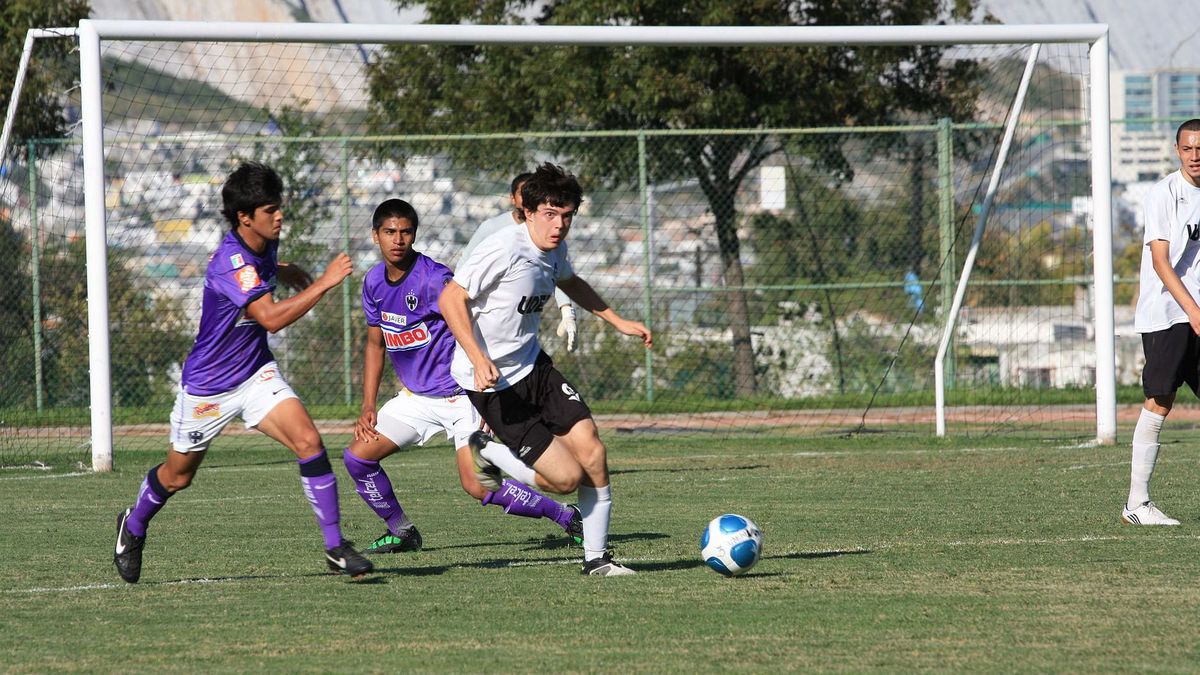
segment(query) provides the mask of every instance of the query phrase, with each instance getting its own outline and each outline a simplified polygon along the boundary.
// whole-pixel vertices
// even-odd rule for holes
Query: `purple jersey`
[[[438,299],[445,285],[454,276],[450,269],[419,252],[412,267],[398,282],[388,281],[385,263],[381,262],[369,271],[363,281],[362,304],[368,326],[379,326],[382,330],[384,343],[397,375],[405,387],[414,393],[429,396],[450,396],[463,392],[450,375],[450,364],[455,345],[454,338],[440,313]]]
[[[267,343],[267,330],[243,313],[251,302],[273,291],[277,267],[277,241],[269,241],[263,254],[254,253],[232,230],[226,235],[209,261],[206,271],[199,328],[195,343],[184,364],[181,385],[189,395],[207,396],[227,392],[249,379],[261,366],[274,359]]]

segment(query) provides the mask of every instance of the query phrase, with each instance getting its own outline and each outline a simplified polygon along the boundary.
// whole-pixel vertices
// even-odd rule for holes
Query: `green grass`
[[[425,551],[384,557],[367,583],[325,574],[319,537],[287,451],[252,436],[219,438],[192,488],[172,499],[150,528],[142,584],[121,583],[110,564],[115,513],[132,499],[142,475],[162,452],[119,452],[112,474],[50,477],[17,469],[0,472],[0,649],[6,672],[101,671],[274,671],[531,672],[906,671],[1193,672],[1200,661],[1200,535],[1200,504],[1194,488],[1200,478],[1200,447],[1191,432],[1167,433],[1154,486],[1155,499],[1185,524],[1177,529],[1120,526],[1117,512],[1127,487],[1128,449],[1006,438],[941,441],[900,434],[794,440],[759,437],[712,440],[608,434],[615,498],[611,540],[619,557],[640,572],[635,578],[595,579],[578,575],[579,548],[568,548],[550,523],[512,517],[470,501],[458,488],[445,442],[385,460],[407,510],[425,534]],[[706,520],[727,510],[753,517],[766,533],[765,557],[747,576],[727,580],[701,567],[696,546]],[[346,534],[364,544],[382,531],[338,465]]]

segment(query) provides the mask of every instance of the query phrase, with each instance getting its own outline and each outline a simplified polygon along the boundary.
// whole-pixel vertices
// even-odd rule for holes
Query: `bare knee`
[[[292,439],[293,447],[291,448],[299,459],[305,459],[317,455],[324,449],[322,440],[318,431],[314,428],[309,428],[299,433]]]
[[[1163,416],[1167,415],[1173,407],[1174,395],[1163,395],[1149,398],[1145,401],[1144,408],[1150,412]]]
[[[551,477],[541,476],[546,483],[545,488],[549,491],[556,494],[568,494],[577,490],[582,478],[582,471],[568,473],[564,475]]]
[[[189,487],[193,480],[195,472],[178,472],[160,471],[158,477],[161,484],[167,492],[173,494]]]

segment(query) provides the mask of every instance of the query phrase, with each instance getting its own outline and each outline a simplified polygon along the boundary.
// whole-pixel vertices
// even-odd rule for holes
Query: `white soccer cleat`
[[[1121,520],[1126,524],[1137,525],[1150,525],[1173,526],[1181,525],[1179,521],[1168,516],[1164,513],[1150,500],[1133,509],[1129,509],[1126,505],[1122,510]]]

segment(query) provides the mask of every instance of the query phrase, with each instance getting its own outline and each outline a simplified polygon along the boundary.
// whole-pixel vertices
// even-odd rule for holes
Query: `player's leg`
[[[579,421],[565,434],[557,438],[566,447],[582,468],[585,475],[578,488],[578,500],[582,518],[585,560],[584,573],[589,574],[618,575],[632,574],[633,571],[613,561],[611,552],[608,548],[608,538],[612,509],[612,496],[607,463],[607,450],[600,438],[595,422],[590,417]]]
[[[486,486],[479,480],[476,463],[470,447],[464,446],[456,449],[456,461],[460,482],[464,490],[483,505],[493,505],[503,509],[506,514],[531,518],[543,518],[553,521],[578,543],[582,543],[582,520],[578,508],[561,503],[541,493],[524,482],[511,478],[500,478]],[[530,473],[536,476],[532,469],[526,468]]]
[[[607,449],[601,440],[589,408],[577,391],[561,373],[547,364],[540,362],[536,370],[538,375],[537,394],[542,417],[547,427],[555,436],[554,446],[565,448],[579,467],[583,475],[578,487],[578,506],[582,514],[584,558],[583,573],[588,575],[615,576],[634,574],[634,571],[614,561],[608,546],[608,537],[612,508],[612,498],[607,461]]]
[[[150,468],[141,484],[133,506],[118,513],[114,563],[121,577],[129,583],[136,583],[140,577],[145,538],[150,521],[164,506],[170,496],[190,485],[210,443],[239,411],[233,396],[194,397],[178,392],[171,416],[170,444],[165,461]]]
[[[351,543],[343,539],[340,524],[340,509],[335,476],[319,433],[304,406],[282,379],[273,381],[273,391],[280,391],[281,384],[289,395],[281,400],[272,400],[249,391],[247,398],[248,406],[243,414],[247,427],[255,428],[288,448],[297,457],[303,491],[311,506],[325,542],[327,564],[332,571],[358,577],[373,570],[373,564],[356,551]]]
[[[576,508],[562,504],[542,494],[529,485],[537,479],[537,472],[518,459],[508,448],[493,441],[491,436],[481,431],[482,417],[467,397],[458,396],[442,399],[437,403],[446,431],[456,442],[456,464],[460,482],[464,490],[483,505],[495,505],[511,515],[532,518],[546,518],[558,524],[566,533],[579,541],[582,536],[580,519]],[[497,466],[482,458],[484,445],[504,452],[492,455],[501,461]],[[499,472],[501,467],[514,478],[505,479]]]
[[[1133,434],[1129,492],[1121,517],[1124,523],[1142,525],[1178,525],[1178,521],[1165,515],[1150,499],[1149,484],[1158,456],[1162,426],[1174,403],[1176,389],[1186,381],[1196,390],[1196,341],[1189,324],[1184,323],[1159,332],[1143,334],[1143,346],[1147,360],[1143,372],[1143,387],[1146,398]]]
[[[389,412],[390,401],[379,413],[376,429],[378,433],[374,439],[365,441],[356,439],[343,452],[344,465],[355,484],[356,490],[365,502],[386,524],[387,530],[364,549],[364,553],[377,554],[419,550],[423,544],[420,533],[402,508],[389,476],[380,463],[382,459],[405,447],[420,444],[420,434],[410,426],[400,421]]]

